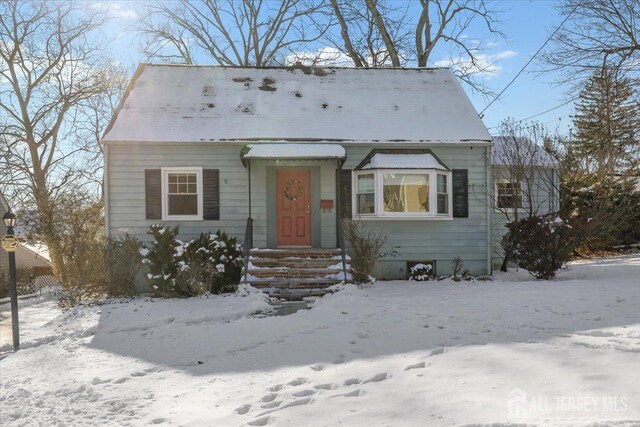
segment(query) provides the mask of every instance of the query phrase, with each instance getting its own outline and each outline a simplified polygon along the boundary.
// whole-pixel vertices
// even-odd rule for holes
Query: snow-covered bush
[[[105,282],[105,293],[109,296],[115,297],[128,296],[132,296],[136,294],[135,279],[142,265],[142,256],[140,252],[142,245],[139,240],[126,233],[124,237],[108,239],[106,242],[104,251],[106,275]]]
[[[576,245],[575,233],[572,228],[559,217],[552,215],[534,216],[526,218],[518,222],[514,222],[507,225],[508,231],[502,240],[503,247],[510,247],[513,252],[513,260],[518,266],[527,270],[536,278],[548,280],[554,277],[558,271],[564,268],[571,257]]]
[[[141,252],[144,256],[143,263],[148,265],[149,271],[147,277],[151,283],[153,293],[159,296],[163,296],[167,297],[176,296],[175,281],[179,265],[179,252],[178,248],[182,249],[181,244],[177,239],[179,227],[170,228],[158,223],[158,225],[152,225],[148,233],[152,236],[154,240],[150,247],[142,249]]]
[[[155,240],[151,247],[143,250],[145,258],[143,262],[149,266],[150,271],[148,277],[156,294],[160,296],[193,296],[211,293],[219,293],[234,290],[239,282],[241,271],[243,265],[242,250],[235,237],[230,238],[224,233],[219,231],[215,234],[205,233],[190,241],[184,242],[177,239],[178,227],[172,229],[153,225],[149,233],[153,235]]]
[[[371,281],[370,277],[374,277],[375,268],[378,260],[381,255],[381,250],[386,241],[386,237],[367,228],[363,222],[348,220],[343,220],[345,237],[350,246],[349,253],[351,258],[350,262],[352,271],[352,276],[355,283],[366,283]]]
[[[433,278],[434,273],[432,265],[428,264],[418,263],[410,268],[409,273],[409,280],[414,281],[427,281]]]

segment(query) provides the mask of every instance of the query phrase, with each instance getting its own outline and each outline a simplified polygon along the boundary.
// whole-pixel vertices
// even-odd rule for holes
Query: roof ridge
[[[168,63],[156,63],[142,62],[138,65],[154,67],[171,67],[194,68],[210,68],[233,69],[241,69],[290,70],[303,68],[322,69],[349,70],[354,70],[363,71],[367,70],[376,71],[383,70],[406,71],[434,71],[445,70],[450,71],[451,67],[370,67],[366,68],[360,67],[334,66],[301,65],[285,66],[267,66],[241,65],[227,65],[205,64],[190,64]]]

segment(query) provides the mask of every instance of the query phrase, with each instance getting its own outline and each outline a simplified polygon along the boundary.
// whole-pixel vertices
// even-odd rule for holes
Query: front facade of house
[[[461,257],[471,274],[490,274],[492,254],[492,206],[486,188],[492,188],[490,170],[491,138],[453,74],[447,69],[342,69],[209,67],[157,65],[141,65],[103,139],[105,150],[105,205],[108,236],[114,237],[128,233],[146,241],[151,224],[180,225],[180,233],[185,239],[221,229],[243,241],[249,216],[253,219],[253,246],[260,248],[336,248],[341,217],[365,222],[367,228],[388,238],[382,251],[391,253],[379,262],[379,278],[404,279],[412,263],[433,263],[437,274],[450,274],[452,258]]]

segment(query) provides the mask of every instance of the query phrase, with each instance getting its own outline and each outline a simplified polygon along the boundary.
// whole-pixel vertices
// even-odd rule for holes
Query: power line
[[[546,46],[572,15],[577,9],[581,2],[578,2],[575,6],[554,31],[550,35],[545,41],[542,45],[524,65],[518,72],[514,77],[492,101],[484,107],[484,109],[478,114],[482,117],[483,113],[501,96],[504,94],[504,93],[515,81],[524,71],[536,57]]]
[[[520,123],[524,121],[529,120],[560,108],[572,102],[573,102],[579,98],[579,96],[576,96],[556,106],[535,114],[516,121],[514,122],[516,123]],[[488,129],[494,129],[498,127],[499,126],[495,126],[490,128]]]

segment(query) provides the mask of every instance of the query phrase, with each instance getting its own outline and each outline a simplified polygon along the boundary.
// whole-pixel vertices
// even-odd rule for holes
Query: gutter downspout
[[[493,273],[492,268],[492,230],[493,226],[492,209],[491,197],[490,196],[492,189],[491,177],[492,159],[492,144],[486,147],[487,168],[486,169],[486,186],[487,184],[486,198],[487,231],[486,241],[487,249],[487,273],[491,275]]]
[[[103,175],[103,201],[104,205],[105,217],[105,235],[108,239],[110,236],[110,212],[109,197],[109,169],[108,148],[109,148],[108,144],[104,144],[104,148],[103,150],[104,154]]]

